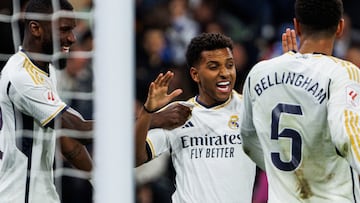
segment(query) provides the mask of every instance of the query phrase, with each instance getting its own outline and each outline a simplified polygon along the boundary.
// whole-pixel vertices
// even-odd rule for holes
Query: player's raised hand
[[[293,50],[296,51],[298,51],[298,47],[296,38],[296,34],[294,29],[287,28],[285,32],[282,35],[282,45],[283,53]]]
[[[182,93],[182,89],[177,89],[168,94],[169,85],[171,81],[174,76],[174,73],[170,71],[169,70],[166,74],[160,73],[156,79],[150,85],[147,99],[144,105],[144,109],[149,113],[154,112],[158,110],[163,107],[171,101],[176,97]]]

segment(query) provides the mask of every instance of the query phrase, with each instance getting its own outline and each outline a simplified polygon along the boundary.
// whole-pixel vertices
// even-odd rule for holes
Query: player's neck
[[[333,40],[329,39],[319,39],[313,40],[315,39],[305,39],[300,42],[300,47],[299,52],[303,54],[310,53],[321,53],[327,55],[332,55],[333,49]]]
[[[22,47],[21,51],[27,55],[27,56],[32,62],[34,64],[39,68],[46,72],[50,71],[49,70],[49,62],[47,62],[39,60],[35,60],[36,57],[33,57],[33,53],[30,51],[29,51]]]

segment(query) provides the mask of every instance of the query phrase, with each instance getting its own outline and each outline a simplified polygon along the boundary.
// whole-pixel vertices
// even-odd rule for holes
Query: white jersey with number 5
[[[210,108],[206,108],[196,101],[196,97],[191,99],[187,102],[182,103],[187,106],[193,106],[191,116],[183,126],[171,130],[155,129],[149,131],[148,136],[147,143],[149,147],[149,156],[153,158],[166,151],[170,150],[176,174],[176,190],[172,197],[174,203],[251,203],[254,180],[255,180],[255,163],[250,160],[243,151],[239,129],[241,102],[240,96],[234,90],[230,99],[223,104]]]
[[[0,86],[0,203],[56,203],[60,202],[54,183],[53,168],[56,135],[53,126],[53,119],[62,111],[66,109],[65,103],[61,101],[56,90],[55,70],[50,64],[48,73],[39,68],[28,58],[24,52],[20,51],[11,57],[4,68],[1,73]]]
[[[244,101],[241,128],[241,133],[244,143],[244,148],[248,155],[262,167],[265,166],[269,184],[269,203],[298,202],[310,202],[314,203],[331,202],[360,202],[359,195],[359,180],[356,171],[360,173],[360,71],[356,66],[349,62],[333,57],[315,53],[307,54],[288,52],[278,57],[258,63],[250,72],[244,85]]]

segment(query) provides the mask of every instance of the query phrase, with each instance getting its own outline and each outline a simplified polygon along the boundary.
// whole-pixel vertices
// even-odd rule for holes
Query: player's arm
[[[261,147],[261,145],[257,135],[255,133],[253,134],[248,134],[244,132],[242,133],[243,145],[243,149],[246,154],[250,157],[250,159],[254,161],[258,167],[264,171],[265,171],[265,167],[263,151]]]
[[[241,115],[240,122],[241,120],[240,128],[240,132],[242,139],[242,144],[244,152],[255,162],[258,167],[265,171],[265,168],[263,151],[254,126],[252,114],[252,106],[251,97],[249,89],[250,80],[248,76],[245,82],[243,93],[243,103],[241,109]]]
[[[167,93],[170,82],[174,75],[172,72],[169,71],[165,74],[159,74],[157,78],[150,85],[147,99],[142,109],[139,114],[138,118],[135,125],[135,155],[136,167],[144,163],[149,160],[148,154],[146,148],[146,141],[147,133],[150,127],[150,123],[154,112],[163,107],[167,104],[174,98],[182,93],[182,89],[177,89],[169,94]]]
[[[296,38],[296,34],[294,29],[287,28],[285,32],[282,35],[282,45],[283,53],[285,53],[292,50],[297,51],[298,51],[298,47]]]
[[[69,137],[63,136],[59,137],[61,151],[63,156],[77,169],[89,172],[92,170],[93,166],[92,159],[85,146],[82,144],[77,140]]]
[[[331,92],[327,106],[327,118],[332,141],[336,147],[336,150],[338,154],[346,159],[356,171],[360,174],[360,142],[359,137],[360,121],[360,100],[359,102],[360,84],[349,76],[360,74],[359,68],[352,64],[347,63],[347,67],[350,71],[350,75],[345,69],[338,69],[338,71],[333,74],[337,79],[329,83]]]
[[[62,155],[77,169],[89,172],[93,169],[93,164],[92,159],[87,149],[84,144],[92,141],[92,139],[88,137],[82,138],[84,137],[78,137],[74,138],[66,136],[61,136],[59,139],[61,151]],[[61,114],[61,129],[68,129],[86,132],[87,131],[91,131],[93,128],[93,120],[85,120],[80,113],[71,108],[69,108]]]
[[[91,120],[85,120],[80,113],[70,107],[67,110],[62,113],[61,118],[61,127],[65,129],[69,129],[81,131],[89,131],[93,130],[93,121]]]
[[[170,105],[163,110],[155,113],[152,116],[150,127],[150,129],[157,128],[161,128],[169,130],[173,129],[182,125],[186,122],[188,118],[191,113],[191,109],[189,107],[182,105],[178,103],[173,103],[175,104]]]
[[[66,129],[84,132],[82,133],[78,133],[79,137],[76,137],[77,140],[84,144],[91,143],[92,141],[92,137],[88,135],[93,129],[94,124],[93,120],[85,120],[80,113],[70,107],[67,110],[62,113],[60,117],[61,123],[61,129]],[[85,136],[80,136],[83,135]]]

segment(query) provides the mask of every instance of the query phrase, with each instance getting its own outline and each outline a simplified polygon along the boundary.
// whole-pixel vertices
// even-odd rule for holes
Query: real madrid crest
[[[228,120],[228,125],[231,129],[235,129],[235,130],[239,128],[239,117],[236,115],[232,115],[230,118],[229,122]]]

